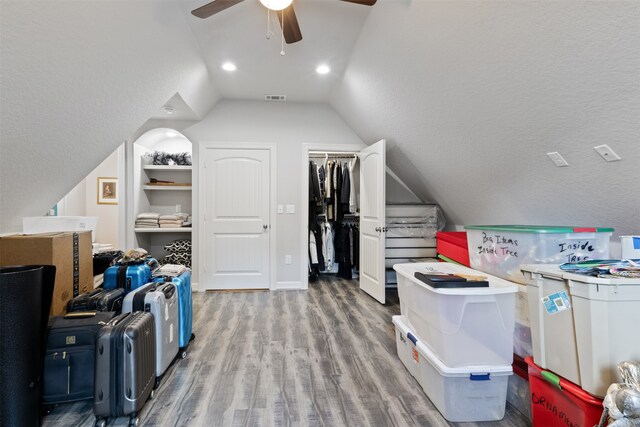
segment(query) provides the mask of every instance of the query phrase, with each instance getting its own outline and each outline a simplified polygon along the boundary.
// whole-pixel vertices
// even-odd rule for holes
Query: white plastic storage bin
[[[397,275],[401,314],[405,315],[411,328],[420,340],[430,347],[433,351],[447,366],[456,367],[471,365],[504,365],[511,364],[513,359],[513,343],[515,308],[515,296],[518,291],[518,285],[462,266],[450,263],[410,263],[394,265]],[[490,287],[481,288],[436,289],[415,278],[414,273],[418,271],[425,273],[434,272],[474,275],[481,275],[487,277]]]
[[[23,234],[32,234],[54,232],[92,231],[92,242],[96,242],[95,234],[95,230],[97,226],[98,217],[77,216],[41,216],[37,217],[23,217]]]
[[[422,387],[427,396],[446,419],[452,422],[475,422],[500,420],[504,417],[509,376],[513,373],[511,365],[495,366],[470,366],[459,368],[447,367],[423,342],[418,340],[410,330],[403,316],[393,316],[393,323],[395,323],[398,355],[405,366]]]
[[[591,259],[609,259],[609,240],[613,232],[613,228],[581,228],[549,226],[531,226],[503,225],[501,226],[466,226],[470,261],[470,266],[475,269],[489,273],[511,281],[526,284],[519,268],[521,264],[560,264],[566,262],[575,262]]]
[[[535,363],[579,385],[590,394],[600,397],[604,396],[609,385],[621,381],[617,369],[617,364],[626,360],[640,360],[640,279],[601,278],[565,272],[552,265],[522,265],[522,269],[528,282],[529,302],[534,359]]]
[[[621,242],[622,259],[640,259],[640,236],[620,236]]]

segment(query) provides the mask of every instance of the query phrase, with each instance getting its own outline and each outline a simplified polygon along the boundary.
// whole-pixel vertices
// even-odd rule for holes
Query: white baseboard
[[[282,281],[280,282],[276,282],[275,286],[273,290],[300,290],[304,289],[301,281]]]

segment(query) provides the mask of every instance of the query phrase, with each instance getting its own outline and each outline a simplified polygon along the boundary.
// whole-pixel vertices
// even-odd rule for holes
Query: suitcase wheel
[[[148,399],[150,400],[154,398],[155,396],[155,389],[152,389]]]
[[[96,418],[95,425],[95,427],[106,427],[107,423],[107,420],[103,418]]]
[[[139,417],[132,415],[132,416],[129,421],[129,427],[136,427],[139,425],[140,421]]]
[[[42,412],[43,416],[49,415],[54,409],[56,405],[52,405],[46,404],[42,406]]]
[[[185,350],[183,350],[180,355],[181,359],[185,359],[187,356],[187,351]]]

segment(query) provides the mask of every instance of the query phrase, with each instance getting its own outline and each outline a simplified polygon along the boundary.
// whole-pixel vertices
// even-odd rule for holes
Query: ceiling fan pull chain
[[[281,41],[281,53],[280,51],[281,56],[284,56],[285,55],[284,46],[284,34],[285,22],[284,9],[281,10],[282,22]]]
[[[270,30],[270,9],[267,8],[268,13],[267,14],[267,29],[266,38],[269,39],[270,39],[272,34]]]

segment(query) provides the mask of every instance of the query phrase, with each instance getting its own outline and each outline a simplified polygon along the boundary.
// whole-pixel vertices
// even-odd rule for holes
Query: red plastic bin
[[[526,357],[525,360],[528,365],[528,370],[531,402],[532,420],[534,427],[592,427],[598,425],[603,411],[602,400],[590,395],[578,386],[556,375],[549,371],[545,371],[534,363],[532,357]]]
[[[436,245],[437,253],[442,255],[468,267],[470,266],[466,232],[437,232],[436,237]]]

